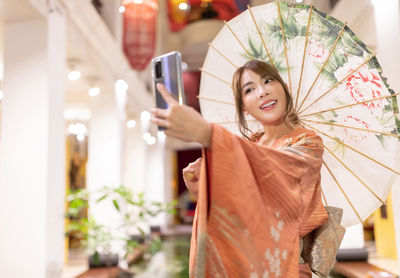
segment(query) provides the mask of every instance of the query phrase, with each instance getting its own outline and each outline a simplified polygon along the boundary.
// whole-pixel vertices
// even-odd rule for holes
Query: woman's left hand
[[[154,108],[151,110],[153,123],[166,128],[165,133],[167,135],[185,141],[193,141],[202,144],[204,147],[209,148],[211,144],[211,135],[212,129],[211,124],[204,119],[197,111],[190,107],[185,105],[180,105],[177,101],[167,90],[164,85],[158,83],[157,88],[161,95],[168,104],[168,108],[166,109]]]

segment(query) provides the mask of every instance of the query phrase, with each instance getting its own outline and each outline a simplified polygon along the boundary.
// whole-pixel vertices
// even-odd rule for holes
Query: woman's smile
[[[265,110],[263,111],[271,110],[275,108],[278,102],[276,99],[273,99],[265,101],[260,105],[260,109]]]

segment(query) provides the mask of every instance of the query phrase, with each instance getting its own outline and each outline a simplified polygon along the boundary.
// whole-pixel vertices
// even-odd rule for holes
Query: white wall
[[[96,97],[91,99],[91,105],[92,117],[89,124],[88,151],[87,174],[87,189],[91,192],[97,191],[104,186],[116,187],[121,184],[122,151],[121,140],[121,125],[122,123],[113,92],[105,91]],[[89,204],[90,207],[89,214],[95,218],[98,222],[111,227],[118,227],[119,223],[118,215],[110,202],[104,202],[97,205],[94,199]]]
[[[65,151],[63,111],[64,107],[65,79],[65,18],[61,15],[53,13],[45,19],[28,21],[6,22],[4,26],[4,99],[2,103],[2,112],[0,156],[0,222],[2,223],[0,231],[0,265],[1,277],[9,277],[22,278],[26,277],[49,278],[61,277],[64,253],[64,207],[65,185]]]
[[[374,7],[375,21],[377,32],[377,45],[378,59],[383,69],[383,75],[388,78],[388,82],[395,92],[400,92],[400,80],[399,76],[400,70],[400,54],[399,50],[400,40],[400,0],[380,0]],[[398,260],[400,263],[400,177],[393,174],[393,184],[392,193],[394,221],[396,240],[396,245]],[[400,168],[400,145],[397,152],[399,158],[397,167]],[[398,103],[400,103],[400,98],[397,96]]]
[[[110,31],[113,35],[117,42],[121,45],[122,45],[122,34],[123,28],[122,21],[123,17],[121,13],[117,12],[121,4],[121,0],[108,0],[106,1],[102,1],[103,6],[102,6],[101,10],[101,14]]]
[[[172,201],[172,192],[171,188],[172,172],[172,151],[166,147],[166,139],[164,133],[159,133],[157,137],[157,144],[147,147],[146,154],[146,182],[145,195],[148,200],[163,202],[168,202]],[[173,220],[170,215],[163,213],[151,221],[151,225],[159,225],[165,228],[171,225]]]
[[[135,192],[144,192],[145,188],[146,178],[146,164],[147,158],[146,154],[147,146],[146,142],[142,139],[142,133],[139,118],[135,118],[137,125],[133,128],[126,128],[125,152],[124,150],[125,158],[123,174],[123,183],[130,188]]]

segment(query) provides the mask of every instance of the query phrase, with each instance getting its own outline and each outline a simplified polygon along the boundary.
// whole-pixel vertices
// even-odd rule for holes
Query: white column
[[[395,92],[400,92],[400,81],[399,77],[400,67],[400,54],[397,47],[400,45],[400,7],[399,0],[381,0],[379,1],[375,1],[374,10],[377,33],[377,56],[383,69],[383,75],[388,78],[388,82]],[[400,179],[397,175],[394,179],[394,182],[392,190],[394,223],[396,239],[397,256],[400,263]],[[398,155],[400,158],[400,146],[398,149]],[[400,98],[398,97],[398,103],[400,103]]]
[[[118,109],[114,92],[102,92],[102,93],[91,100],[92,117],[89,124],[88,147],[87,178],[87,189],[90,191],[95,191],[105,186],[115,187],[121,184],[122,155],[121,151],[122,145],[121,127],[122,123]],[[90,205],[90,215],[95,217],[97,221],[103,224],[114,228],[119,224],[118,215],[116,214],[111,202],[106,201],[96,205],[96,200],[91,200]]]
[[[20,278],[30,277],[41,278],[54,278],[61,277],[64,253],[65,159],[64,122],[63,116],[65,87],[66,34],[65,17],[54,12],[44,19],[8,22],[4,23],[4,79],[3,83],[4,97],[2,104],[2,112],[0,158],[0,247],[0,276]]]
[[[164,134],[159,132],[157,137],[157,144],[147,147],[146,174],[146,188],[145,195],[148,200],[163,202],[168,202],[172,201],[172,192],[171,188],[172,172],[171,164],[172,162],[172,150],[166,147],[166,138]],[[163,212],[151,221],[151,225],[159,225],[165,228],[171,225],[174,217]]]
[[[142,139],[142,133],[139,118],[135,118],[137,125],[133,128],[126,128],[125,148],[126,156],[125,156],[124,179],[124,184],[135,192],[137,193],[145,191],[146,173],[146,154],[147,146],[146,142]]]

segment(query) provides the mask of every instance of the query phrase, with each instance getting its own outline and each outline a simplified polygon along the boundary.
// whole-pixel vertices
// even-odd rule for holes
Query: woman
[[[297,117],[294,111],[290,93],[275,68],[265,62],[252,60],[236,71],[233,77],[233,87],[240,131],[247,139],[239,138],[217,125],[208,123],[194,110],[185,106],[179,106],[161,84],[158,88],[169,105],[167,110],[154,109],[152,121],[167,128],[166,134],[183,140],[200,142],[205,148],[200,170],[198,160],[183,172],[192,172],[194,176],[192,183],[186,179],[189,187],[198,197],[198,205],[194,222],[191,246],[190,277],[311,277],[311,271],[301,258],[301,239],[310,232],[324,223],[328,218],[320,197],[320,173],[323,149],[321,139],[313,132],[299,126]],[[245,114],[250,114],[263,125],[262,132],[250,135],[245,119]]]

